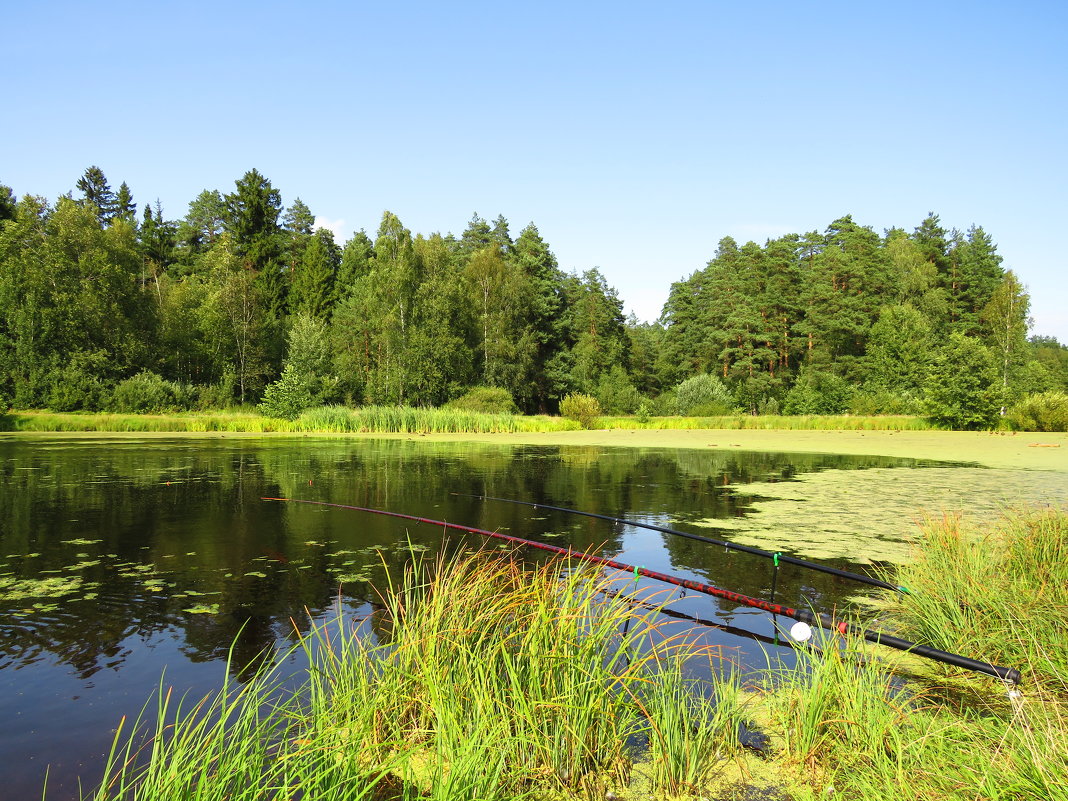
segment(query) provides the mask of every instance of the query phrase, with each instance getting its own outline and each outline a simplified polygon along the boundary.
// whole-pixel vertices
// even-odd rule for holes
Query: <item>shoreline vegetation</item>
[[[721,650],[703,646],[691,635],[666,635],[650,603],[632,604],[609,574],[560,561],[528,570],[510,553],[464,552],[431,560],[414,556],[405,577],[381,589],[382,604],[367,619],[318,626],[300,642],[312,666],[296,692],[281,690],[280,659],[245,686],[229,685],[198,703],[177,702],[165,684],[147,708],[160,715],[143,744],[136,724],[120,726],[102,788],[88,797],[94,801],[201,798],[441,799],[681,798],[874,799],[878,798],[1068,800],[1068,662],[1062,640],[1068,607],[1068,510],[1018,513],[975,531],[954,517],[926,523],[916,539],[916,558],[892,577],[915,589],[911,595],[887,594],[879,627],[932,645],[1022,669],[1020,693],[1010,693],[994,680],[824,632],[812,645],[797,645],[794,668],[769,659],[768,669],[742,676]]]
[[[306,411],[294,420],[267,417],[253,411],[196,412],[164,414],[58,413],[43,411],[12,411],[0,419],[7,434],[63,434],[69,436],[96,434],[156,436],[367,436],[379,438],[417,436],[428,441],[465,441],[512,445],[524,444],[693,449],[716,447],[766,451],[875,455],[972,464],[993,468],[1068,471],[1068,434],[1061,432],[953,431],[934,428],[924,418],[904,416],[797,416],[649,417],[599,417],[597,429],[585,429],[576,421],[558,417],[484,413],[442,409],[417,409],[401,407],[322,407]]]
[[[943,430],[923,417],[907,415],[743,415],[645,417],[621,415],[601,415],[585,427],[580,421],[561,416],[479,412],[444,408],[323,406],[305,410],[293,419],[270,416],[251,411],[214,411],[149,414],[100,412],[91,413],[38,410],[12,411],[6,416],[8,431],[60,432],[65,431],[287,433],[500,433],[578,431],[590,428],[634,430],[760,429],[765,430]]]

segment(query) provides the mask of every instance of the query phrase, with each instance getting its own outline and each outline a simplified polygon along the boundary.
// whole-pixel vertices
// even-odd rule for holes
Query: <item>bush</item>
[[[122,413],[157,413],[176,409],[185,406],[190,394],[189,388],[165,380],[156,373],[146,370],[122,381],[113,390],[109,406],[110,410]]]
[[[562,401],[560,407],[561,415],[565,418],[575,420],[585,429],[592,429],[598,426],[601,409],[597,400],[589,395],[577,393],[570,393]]]
[[[1049,391],[1030,395],[1013,407],[1008,414],[1008,421],[1013,428],[1018,430],[1044,432],[1068,432],[1068,392]]]
[[[68,412],[80,410],[91,411],[100,410],[107,389],[99,378],[73,365],[58,372],[47,399],[48,408],[57,412]]]
[[[608,414],[630,414],[636,409],[641,400],[640,395],[631,382],[625,370],[621,366],[617,365],[603,375],[597,386],[596,397],[601,408]]]
[[[671,389],[662,393],[658,396],[650,401],[650,414],[653,416],[672,416],[677,414],[678,403],[676,389]]]
[[[473,387],[459,397],[446,404],[446,408],[475,412],[496,414],[505,413],[517,413],[518,409],[510,392],[502,387]]]
[[[992,356],[986,347],[976,339],[954,332],[945,347],[935,360],[926,388],[924,404],[928,415],[933,422],[956,429],[974,429],[993,428],[998,420],[1000,404],[999,376]]]
[[[840,414],[846,411],[852,398],[854,391],[846,380],[832,373],[803,368],[799,377],[784,399],[783,410],[786,415]]]
[[[734,413],[736,402],[730,390],[719,377],[708,374],[699,374],[685,380],[676,387],[676,413],[685,416],[718,416]]]
[[[315,405],[309,377],[301,373],[292,364],[287,364],[279,380],[269,385],[265,391],[259,409],[265,416],[291,420],[296,419],[305,410]]]
[[[196,389],[196,407],[201,410],[218,410],[227,409],[234,405],[236,385],[236,377],[233,372],[227,371],[218,383],[213,384],[199,385]]]
[[[918,397],[906,391],[893,391],[885,388],[868,386],[854,394],[849,403],[848,410],[850,414],[865,416],[880,415],[917,415],[922,413],[922,405]]]

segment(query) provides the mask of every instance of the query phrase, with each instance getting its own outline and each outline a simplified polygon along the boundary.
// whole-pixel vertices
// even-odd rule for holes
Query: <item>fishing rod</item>
[[[794,643],[775,637],[761,634],[742,628],[709,620],[670,608],[665,605],[652,603],[639,599],[617,590],[604,590],[607,596],[620,598],[632,606],[639,607],[673,619],[684,620],[697,624],[703,627],[718,630],[739,637],[770,645],[794,648]]]
[[[264,497],[260,500],[307,504],[351,510],[417,522],[492,538],[565,556],[572,559],[606,566],[624,572],[678,586],[697,592],[825,628],[843,635],[852,633],[874,643],[921,656],[950,665],[996,677],[1014,685],[1019,683],[1022,674],[1016,669],[997,666],[909,641],[879,632],[849,626],[845,621],[836,621],[827,614],[792,608],[719,588],[714,586],[583,552],[464,525],[385,510],[321,501],[287,498]]]
[[[482,495],[452,492],[452,495],[528,506],[538,509],[545,509],[594,518],[682,537],[774,560],[777,566],[779,562],[796,565],[817,571],[882,588],[909,594],[909,590],[903,586],[892,584],[879,579],[787,555],[768,551],[758,548],[703,536],[670,528],[612,516],[538,503]]]

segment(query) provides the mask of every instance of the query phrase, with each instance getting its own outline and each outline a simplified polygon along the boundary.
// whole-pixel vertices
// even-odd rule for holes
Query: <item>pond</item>
[[[161,681],[196,698],[219,685],[228,661],[238,675],[263,649],[293,641],[294,631],[341,608],[346,615],[365,614],[375,596],[372,587],[417,552],[436,552],[446,537],[439,528],[331,507],[264,501],[264,497],[296,498],[370,507],[454,522],[585,550],[754,596],[768,597],[773,573],[768,560],[622,524],[466,497],[483,494],[592,511],[724,538],[756,517],[761,504],[798,501],[782,488],[822,475],[898,477],[979,471],[884,457],[557,446],[500,446],[396,439],[0,436],[0,637],[0,750],[8,798],[39,798],[47,768],[50,799],[78,798],[78,780],[92,788],[120,717],[134,718]],[[706,635],[743,664],[761,664],[775,647],[776,623],[765,613],[691,593],[671,608],[720,624]],[[825,610],[864,595],[864,586],[819,573],[784,566],[777,580],[778,601]],[[820,554],[828,564],[871,573],[871,561],[855,541],[842,551]],[[788,551],[791,534],[780,525],[770,547]],[[872,541],[897,542],[901,534],[883,528]],[[820,540],[819,527],[811,525],[800,543]],[[477,536],[448,534],[448,540],[477,543]],[[747,536],[765,546],[758,524]]]

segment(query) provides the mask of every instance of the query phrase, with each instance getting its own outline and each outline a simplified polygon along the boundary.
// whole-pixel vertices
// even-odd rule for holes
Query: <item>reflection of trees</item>
[[[395,440],[221,439],[0,440],[0,554],[41,553],[36,559],[11,559],[7,568],[21,578],[43,577],[85,559],[101,561],[78,571],[86,580],[100,584],[98,597],[63,597],[58,611],[27,615],[4,629],[0,653],[22,662],[45,650],[86,678],[104,665],[118,665],[135,641],[174,626],[182,632],[184,652],[194,661],[226,658],[233,644],[235,667],[263,652],[333,604],[338,591],[337,566],[352,560],[348,573],[366,566],[399,579],[407,557],[394,546],[406,541],[436,549],[446,537],[440,529],[342,510],[262,501],[262,496],[293,497],[380,508],[481,527],[584,549],[602,548],[613,554],[622,548],[624,528],[607,522],[454,496],[449,493],[489,494],[660,522],[742,515],[753,499],[734,492],[731,485],[764,480],[788,480],[797,472],[845,466],[845,460],[831,456],[555,447],[504,447]],[[677,538],[664,541],[672,562],[720,585],[753,595],[766,594],[771,581],[766,561]],[[842,589],[832,577],[805,574],[807,593],[838,597]],[[216,615],[183,612],[198,602],[219,605]],[[796,594],[796,581],[784,566],[779,586]],[[887,466],[894,461],[867,456],[851,464]],[[151,577],[174,584],[154,593],[144,583]],[[102,540],[92,545],[63,543],[76,538]],[[370,595],[359,583],[345,589]],[[450,532],[447,539],[461,544],[465,539]],[[151,573],[129,567],[152,564]]]

